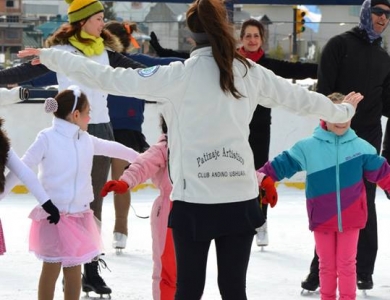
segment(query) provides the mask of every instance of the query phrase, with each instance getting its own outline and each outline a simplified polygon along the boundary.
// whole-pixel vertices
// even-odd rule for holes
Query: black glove
[[[53,204],[51,200],[47,200],[42,206],[42,207],[50,216],[46,217],[50,224],[51,223],[57,224],[59,222],[60,218],[60,214],[58,208]]]
[[[29,99],[29,90],[26,88],[20,87],[19,92],[19,96],[20,100],[23,100],[24,101]]]
[[[385,190],[383,191],[385,192],[387,199],[389,199],[390,201],[390,192]]]
[[[160,44],[156,35],[153,31],[152,31],[150,35],[151,41],[150,39],[150,43],[160,58],[161,57],[174,57],[186,59],[189,58],[189,52],[185,51],[177,51],[170,49],[163,48]]]
[[[152,31],[150,35],[151,41],[150,39],[150,44],[154,49],[159,56],[161,56],[160,53],[162,53],[165,49],[162,48],[157,38],[156,34]]]

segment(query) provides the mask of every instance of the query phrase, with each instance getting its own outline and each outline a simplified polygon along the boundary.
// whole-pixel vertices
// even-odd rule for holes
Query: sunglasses
[[[379,7],[372,7],[371,9],[371,13],[377,15],[375,16],[379,16],[379,17],[383,15],[384,14],[386,18],[386,19],[390,19],[390,10],[386,10]]]

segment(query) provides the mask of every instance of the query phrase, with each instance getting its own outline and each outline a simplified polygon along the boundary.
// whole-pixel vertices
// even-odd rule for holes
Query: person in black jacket
[[[362,5],[360,15],[360,22],[358,26],[346,32],[331,38],[323,49],[318,71],[318,80],[317,91],[325,95],[335,92],[345,93],[350,90],[358,91],[364,96],[364,100],[360,103],[356,113],[352,120],[351,127],[356,131],[357,135],[370,143],[380,152],[382,137],[381,117],[390,101],[390,57],[382,45],[381,35],[388,25],[390,16],[390,2],[386,0],[365,0]],[[373,281],[372,277],[378,248],[377,223],[375,201],[376,185],[366,182],[365,186],[367,196],[368,220],[365,228],[360,231],[357,255],[357,289],[365,290],[373,288]],[[302,288],[308,290],[316,290],[319,285],[318,273],[319,263],[316,254],[310,266],[310,272],[306,279],[301,283]]]
[[[240,41],[242,45],[238,50],[243,56],[272,71],[277,75],[286,78],[296,79],[317,78],[317,64],[313,63],[296,63],[269,58],[265,54],[262,47],[265,37],[265,30],[263,25],[255,19],[249,19],[242,23],[240,34]],[[254,155],[255,168],[257,169],[264,165],[269,159],[270,138],[271,124],[271,109],[259,105],[254,112],[250,127],[249,142]],[[174,56],[184,58],[188,58],[190,53],[183,51],[176,51],[164,48],[160,45],[156,35],[153,31],[150,35],[151,39],[150,43],[160,57]],[[256,238],[257,245],[262,247],[268,245],[268,238],[267,221],[258,231]],[[267,219],[267,213],[268,205],[259,200],[265,218]]]

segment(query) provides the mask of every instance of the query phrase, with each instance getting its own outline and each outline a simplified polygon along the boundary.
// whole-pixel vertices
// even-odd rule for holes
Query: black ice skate
[[[88,293],[92,291],[95,293],[100,295],[100,298],[103,298],[103,295],[108,295],[108,299],[112,299],[110,295],[112,291],[106,284],[102,277],[99,275],[100,267],[99,262],[103,268],[108,268],[104,260],[100,258],[96,261],[93,261],[90,263],[84,265],[84,273],[82,276],[82,291],[86,293],[87,297],[89,297]]]
[[[311,273],[313,272],[309,273],[305,280],[302,281],[301,284],[302,289],[301,294],[304,294],[305,292],[305,291],[309,293],[315,292],[318,288],[320,283],[319,282],[319,277],[318,273]]]
[[[372,275],[370,274],[364,273],[361,273],[357,274],[357,286],[359,290],[362,290],[364,298],[365,296],[366,298],[367,294],[366,291],[372,289],[373,287],[373,282]]]

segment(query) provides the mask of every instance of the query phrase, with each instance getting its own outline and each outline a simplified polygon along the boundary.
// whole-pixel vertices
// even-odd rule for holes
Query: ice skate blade
[[[100,296],[91,296],[90,297],[89,292],[84,292],[87,294],[83,297],[81,298],[84,299],[111,299],[111,294],[96,294]],[[107,297],[105,297],[103,296],[107,295]]]
[[[302,295],[300,296],[308,296],[315,295],[319,294],[318,290],[312,291],[304,289],[302,289],[300,294]]]
[[[115,251],[116,255],[122,255],[123,253],[124,248],[115,248]]]
[[[362,292],[362,294],[363,298],[367,298],[368,297],[367,290],[363,290],[365,289],[361,290]]]

